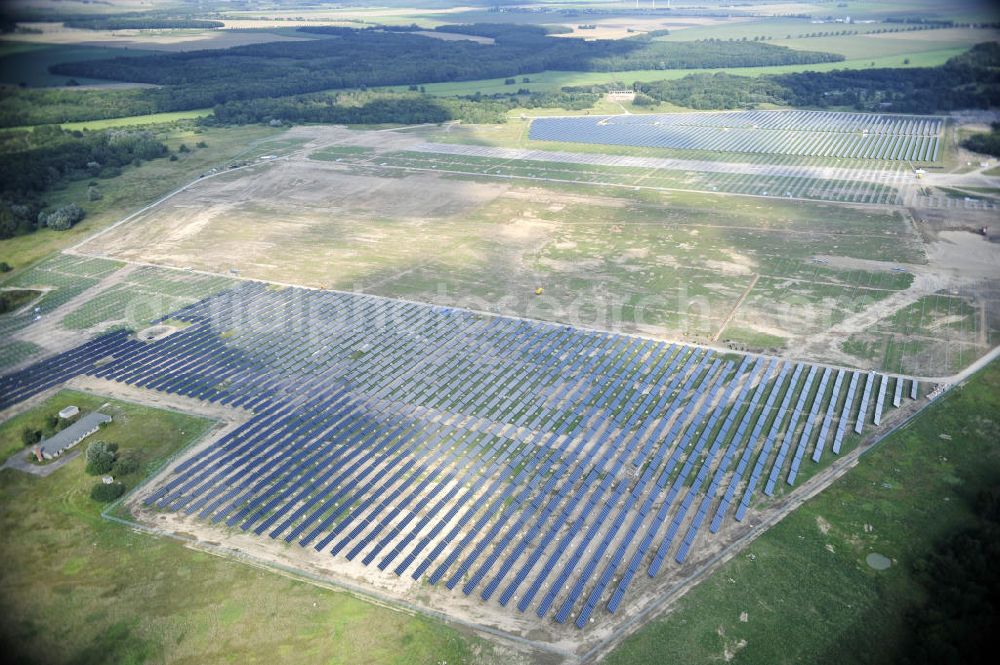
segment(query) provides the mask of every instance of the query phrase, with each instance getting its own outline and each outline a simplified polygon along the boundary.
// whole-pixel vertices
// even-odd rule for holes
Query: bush
[[[41,431],[29,427],[25,427],[22,431],[21,435],[22,443],[26,446],[34,445],[41,440]]]
[[[1000,157],[1000,123],[993,123],[990,133],[975,134],[962,142],[962,146],[968,149],[978,153],[991,155],[995,157]]]
[[[4,273],[9,272],[13,269],[12,268],[8,263],[4,261],[0,261],[0,273]]]
[[[90,475],[102,475],[110,472],[115,462],[117,446],[101,441],[97,441],[88,445],[86,452],[86,472]]]
[[[115,500],[123,495],[126,488],[121,482],[114,482],[106,485],[102,482],[94,485],[90,493],[91,498],[96,501],[103,503],[107,503]]]
[[[92,202],[100,200],[104,197],[101,191],[98,187],[91,185],[88,189],[88,200]]]
[[[76,203],[63,206],[50,213],[40,212],[38,218],[39,226],[46,226],[55,230],[67,230],[80,221],[85,217],[85,213]]]
[[[111,472],[113,476],[118,477],[128,475],[134,473],[139,470],[140,464],[138,459],[133,455],[121,455],[114,463]]]

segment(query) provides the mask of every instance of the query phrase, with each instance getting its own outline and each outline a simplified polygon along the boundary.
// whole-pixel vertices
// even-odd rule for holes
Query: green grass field
[[[0,523],[5,535],[0,544],[4,565],[0,578],[0,606],[7,618],[0,627],[0,640],[12,662],[78,665],[177,662],[204,663],[411,663],[470,662],[472,650],[489,653],[490,647],[434,621],[383,608],[353,597],[191,549],[174,540],[142,534],[100,517],[101,506],[88,497],[95,478],[84,473],[82,455],[44,479],[10,469],[0,472]],[[148,471],[170,455],[199,438],[211,423],[205,419],[65,390],[34,410],[0,425],[1,448],[8,452],[26,422],[39,419],[69,402],[87,410],[111,402],[104,410],[116,419],[95,436],[137,453]]]
[[[783,65],[777,66],[709,69],[637,70],[610,72],[584,72],[548,71],[527,75],[531,82],[506,85],[503,78],[443,83],[430,83],[423,85],[429,94],[440,96],[472,95],[478,92],[489,94],[511,92],[523,88],[533,91],[555,91],[566,86],[586,86],[619,82],[630,86],[634,82],[644,82],[679,79],[694,73],[713,73],[722,72],[746,76],[753,76],[811,71],[823,72],[841,69],[861,69],[887,67],[929,67],[941,65],[949,59],[964,52],[968,48],[960,47],[921,52],[909,56],[909,64],[903,64],[903,56],[897,55],[846,60],[841,62],[823,63],[808,65]],[[390,90],[405,90],[405,87],[389,87]]]
[[[897,663],[898,649],[906,638],[905,611],[924,600],[923,590],[915,580],[913,566],[930,552],[936,543],[972,522],[972,504],[977,492],[1000,481],[1000,363],[994,362],[961,388],[934,405],[867,454],[850,473],[767,532],[682,599],[675,611],[641,629],[607,657],[607,665],[626,665],[656,662],[663,652],[682,663],[728,662],[745,664],[820,663]],[[873,551],[893,560],[890,569],[877,572],[864,562]]]
[[[85,251],[141,261],[169,246],[170,265],[213,271],[236,265],[243,276],[426,301],[447,298],[451,304],[483,310],[496,306],[511,314],[604,327],[610,325],[672,338],[711,340],[757,274],[762,278],[740,310],[726,339],[751,344],[766,332],[769,349],[777,339],[811,334],[909,285],[911,276],[891,273],[832,269],[811,259],[834,248],[838,255],[886,261],[923,262],[919,243],[897,213],[772,197],[762,198],[682,191],[703,187],[682,174],[636,169],[401,152],[325,151],[315,156],[341,160],[334,168],[322,158],[294,166],[270,166],[215,178],[159,209],[84,246]],[[202,223],[196,212],[207,202],[218,203],[266,168],[274,194],[266,198],[241,195],[228,214]],[[329,186],[323,205],[339,207],[336,216],[304,210],[296,203],[305,195],[301,183],[321,176]],[[404,220],[433,220],[433,233],[412,234]],[[738,192],[751,186],[742,173],[728,174]],[[247,242],[266,251],[266,262],[245,253]],[[276,227],[276,218],[294,223],[294,234]],[[179,240],[174,228],[199,228]],[[679,189],[636,189],[636,185],[674,187]],[[545,287],[544,299],[532,295],[537,286]],[[483,198],[469,199],[469,192],[482,192]],[[562,182],[542,181],[543,177],[560,177]],[[378,191],[377,202],[364,193]]]
[[[213,111],[209,109],[198,109],[194,110],[158,113],[105,119],[64,123],[58,126],[66,130],[73,131],[97,131],[114,128],[123,128],[146,127],[157,125],[164,125],[186,120],[194,120],[212,115]],[[6,131],[32,131],[35,126],[13,127]]]
[[[69,131],[85,130],[96,131],[110,128],[148,126],[174,122],[182,120],[191,120],[206,117],[212,114],[212,109],[198,109],[194,110],[159,113],[100,120],[65,123],[60,126]]]

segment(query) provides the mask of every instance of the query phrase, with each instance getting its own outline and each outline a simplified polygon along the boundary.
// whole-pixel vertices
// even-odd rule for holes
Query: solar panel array
[[[528,138],[535,140],[730,152],[890,160],[934,161],[938,159],[943,119],[934,117],[816,111],[749,111],[722,113],[683,113],[679,114],[563,117],[539,118],[532,121]]]
[[[819,462],[831,438],[835,454],[850,420],[861,425],[871,417],[866,400],[875,375],[869,375],[864,408],[852,405],[860,373],[561,326],[365,296],[247,283],[171,314],[192,325],[155,342],[140,342],[122,332],[108,334],[0,380],[0,409],[81,374],[245,409],[254,415],[244,424],[179,464],[146,498],[146,504],[355,561],[511,608],[583,627],[600,611],[617,612],[641,570],[652,578],[679,565],[732,519],[744,520],[764,477],[771,495],[779,478],[792,486],[804,454]]]
[[[876,169],[866,167],[846,168],[821,164],[822,158],[755,156],[754,163],[664,158],[647,158],[559,151],[537,151],[458,144],[425,144],[410,151],[380,154],[377,167],[454,174],[464,174],[548,182],[572,182],[603,186],[640,187],[646,189],[677,189],[877,204],[902,204],[902,188],[914,177],[899,163]],[[786,160],[817,162],[813,164],[781,164]],[[771,163],[760,163],[764,159]]]

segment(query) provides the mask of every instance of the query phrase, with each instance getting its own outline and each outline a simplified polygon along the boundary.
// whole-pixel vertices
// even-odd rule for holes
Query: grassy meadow
[[[0,470],[0,521],[5,535],[0,546],[5,565],[0,576],[0,607],[7,618],[0,627],[0,639],[11,662],[84,665],[179,662],[198,663],[409,663],[469,662],[478,643],[435,621],[388,609],[336,592],[185,547],[177,541],[149,536],[101,518],[102,506],[88,497],[95,478],[85,474],[82,454],[48,477],[40,478],[10,469]],[[206,419],[65,390],[35,409],[0,425],[0,443],[8,453],[23,427],[70,403],[87,410],[109,403],[103,410],[116,420],[91,438],[120,443],[121,449],[137,453],[146,472],[200,437],[212,424]],[[139,481],[139,474],[124,479],[130,487]]]
[[[654,662],[663,652],[682,663],[728,662],[741,664],[826,663],[894,663],[907,639],[906,611],[925,601],[924,590],[916,580],[914,567],[942,540],[973,522],[973,503],[978,492],[1000,482],[1000,381],[1000,363],[994,362],[963,386],[949,394],[863,456],[855,469],[769,530],[682,599],[674,611],[649,624],[617,648],[606,660],[607,665],[628,665]],[[865,561],[872,552],[887,556],[893,563],[887,570],[874,570]]]
[[[87,211],[87,217],[80,223],[65,231],[46,229],[0,241],[0,261],[5,261],[16,269],[23,269],[47,255],[78,243],[86,237],[195,179],[210,168],[223,166],[235,158],[267,153],[274,148],[266,144],[267,139],[279,134],[281,130],[254,125],[232,128],[196,128],[188,123],[162,129],[165,135],[162,139],[174,153],[183,142],[191,148],[190,152],[178,155],[177,161],[169,161],[165,158],[146,162],[139,166],[127,166],[118,177],[96,181],[104,196],[99,201],[88,201],[87,192],[90,181],[86,179],[74,181],[63,188],[47,194],[47,199],[53,207],[75,202]],[[198,141],[206,143],[207,148],[194,148]]]

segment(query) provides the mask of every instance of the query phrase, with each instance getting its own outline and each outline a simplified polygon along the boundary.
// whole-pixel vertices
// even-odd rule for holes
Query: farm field
[[[856,447],[865,429],[887,425],[916,406],[922,386],[907,378],[755,357],[379,298],[246,283],[170,314],[189,325],[164,338],[144,343],[118,332],[104,335],[0,380],[1,409],[80,375],[254,413],[248,421],[170,467],[129,505],[139,519],[213,543],[219,539],[268,561],[359,583],[410,603],[529,639],[541,649],[582,653],[614,637],[615,618],[636,612],[731,540],[760,523],[780,498]]]
[[[171,123],[186,120],[194,120],[212,115],[211,109],[194,109],[196,110],[158,113],[101,120],[84,121],[64,123],[60,125],[63,129],[73,131],[97,131],[110,128],[127,127],[138,127]]]
[[[258,27],[248,26],[233,30],[211,29],[148,29],[96,30],[65,27],[62,22],[24,22],[23,26],[40,32],[11,34],[3,36],[12,43],[43,47],[48,65],[69,62],[77,58],[76,53],[79,49],[102,48],[112,52],[99,57],[119,57],[141,52],[149,53],[221,49],[247,45],[284,41],[299,41],[313,37],[304,33],[298,33],[276,24]],[[31,85],[43,85],[64,84],[66,77],[46,77],[45,68],[38,68],[39,75]]]
[[[306,143],[295,156],[198,183],[169,201],[79,248],[85,254],[214,272],[234,268],[244,277],[377,294],[674,339],[682,339],[921,376],[945,376],[989,350],[997,325],[988,246],[981,263],[964,265],[955,253],[929,251],[977,241],[968,232],[926,239],[900,202],[916,201],[904,172],[873,161],[754,156],[746,163],[684,158],[623,157],[590,153],[516,151],[424,141],[463,131],[434,128],[376,133],[301,128],[286,135]],[[849,341],[883,317],[881,333],[917,334],[915,327],[891,316],[921,299],[959,287],[959,300],[981,313],[939,329],[928,316],[919,343],[909,340],[906,353],[884,353]],[[962,209],[965,215],[990,215],[990,210]],[[961,345],[961,352],[943,352],[949,342]]]
[[[655,39],[663,41],[682,41],[706,39],[750,39],[766,37],[770,43],[795,49],[814,50],[837,53],[850,60],[898,56],[900,66],[903,59],[931,51],[967,47],[978,43],[997,39],[998,31],[988,28],[964,28],[941,27],[928,29],[875,33],[893,27],[881,23],[845,25],[832,23],[814,24],[805,19],[758,18],[720,25],[693,26]],[[834,34],[846,31],[853,34]]]

